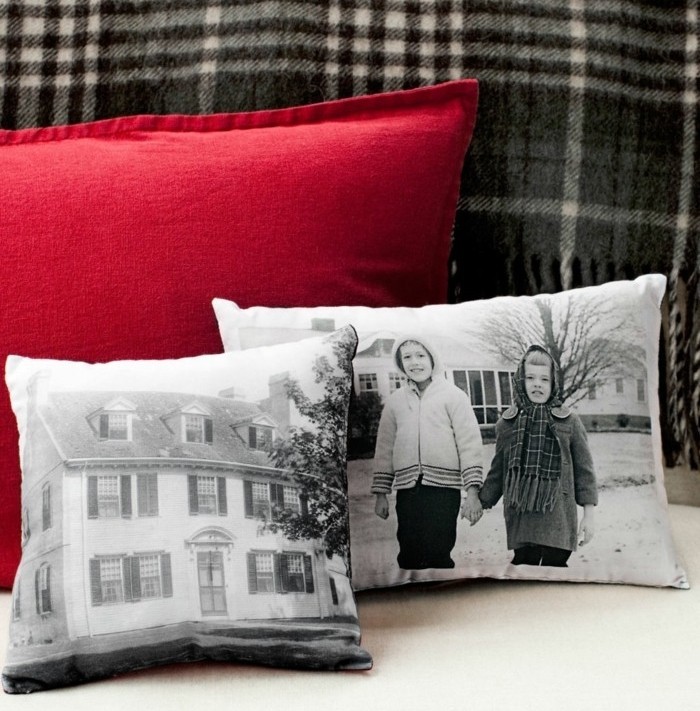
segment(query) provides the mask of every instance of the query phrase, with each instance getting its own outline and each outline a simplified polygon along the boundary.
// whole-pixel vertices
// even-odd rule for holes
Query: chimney
[[[322,332],[331,332],[335,331],[335,323],[334,319],[328,318],[311,318],[311,326],[312,330]]]
[[[48,400],[48,385],[50,377],[49,371],[41,370],[32,375],[27,386],[29,411],[34,412],[37,408],[45,406]]]
[[[290,426],[291,402],[287,394],[285,384],[289,376],[288,371],[271,376],[269,379],[269,398],[264,402],[263,406],[278,424],[279,428],[279,432],[283,437]]]
[[[246,401],[246,394],[244,390],[237,387],[233,386],[220,391],[218,394],[219,397],[229,399],[241,401]]]

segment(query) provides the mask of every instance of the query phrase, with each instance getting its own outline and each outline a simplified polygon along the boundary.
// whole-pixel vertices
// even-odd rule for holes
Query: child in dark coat
[[[560,402],[560,373],[551,356],[541,346],[531,346],[524,355],[514,376],[514,405],[504,412],[496,427],[496,450],[490,469],[480,493],[483,508],[492,508],[503,495],[508,548],[514,551],[513,564],[545,565],[564,567],[579,542],[583,545],[592,539],[594,528],[594,507],[598,501],[594,469],[585,431],[579,417]],[[583,506],[583,516],[579,527],[577,505]]]

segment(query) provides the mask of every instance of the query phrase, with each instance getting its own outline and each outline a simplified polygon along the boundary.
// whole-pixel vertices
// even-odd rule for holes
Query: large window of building
[[[189,510],[191,515],[219,514],[217,515],[227,515],[227,495],[226,478],[222,476],[196,475],[189,475],[188,479],[189,499]]]
[[[132,513],[131,475],[96,475],[87,477],[88,508],[88,518],[103,518],[130,517]]]
[[[453,380],[455,384],[469,395],[473,409],[479,424],[495,424],[500,416],[512,403],[512,395],[511,374],[506,371],[476,370],[454,370],[453,375]]]

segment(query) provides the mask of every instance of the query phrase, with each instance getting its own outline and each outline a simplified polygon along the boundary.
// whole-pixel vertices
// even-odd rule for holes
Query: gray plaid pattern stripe
[[[420,0],[231,1],[195,0],[0,0],[0,126],[7,128],[66,123],[136,113],[194,113],[264,109],[419,86],[469,76],[481,80],[481,100],[476,132],[464,174],[455,231],[451,293],[456,300],[504,293],[535,293],[658,271],[669,274],[669,305],[666,323],[666,451],[668,459],[700,460],[700,339],[698,175],[698,0]]]

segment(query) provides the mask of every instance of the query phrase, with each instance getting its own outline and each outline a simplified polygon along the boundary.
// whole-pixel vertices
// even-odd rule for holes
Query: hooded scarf
[[[560,406],[560,373],[553,359],[545,349],[539,346],[531,346],[520,362],[513,379],[515,392],[514,396],[518,410],[515,422],[515,430],[509,453],[509,463],[505,478],[504,501],[506,506],[521,512],[546,512],[552,510],[560,487],[561,471],[561,452],[559,443],[554,432],[552,408]],[[547,402],[543,404],[535,404],[528,397],[525,387],[525,360],[532,351],[538,351],[546,355],[552,365],[552,391]]]

